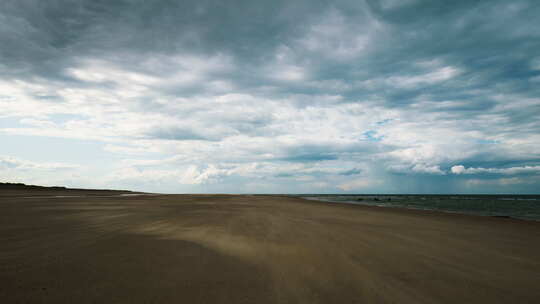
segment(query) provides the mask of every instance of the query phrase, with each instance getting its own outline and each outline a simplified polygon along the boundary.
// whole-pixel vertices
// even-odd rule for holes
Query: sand
[[[84,197],[43,197],[27,198],[25,193],[0,196],[0,298],[2,303],[540,303],[540,222],[327,203],[277,196],[187,195]]]

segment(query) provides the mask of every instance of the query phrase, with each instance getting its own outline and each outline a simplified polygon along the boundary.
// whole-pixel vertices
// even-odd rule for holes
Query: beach
[[[272,195],[127,195],[113,192],[90,196],[81,191],[76,194],[20,191],[0,194],[0,298],[2,303],[393,303],[540,303],[540,222],[503,218],[311,201],[295,197]]]

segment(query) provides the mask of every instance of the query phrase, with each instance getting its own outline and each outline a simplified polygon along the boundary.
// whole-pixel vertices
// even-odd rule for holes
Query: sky
[[[267,1],[263,0],[227,1],[197,0],[1,0],[0,5],[0,181],[75,187],[126,189],[170,193],[540,193],[540,2],[520,0],[452,1],[441,0]]]

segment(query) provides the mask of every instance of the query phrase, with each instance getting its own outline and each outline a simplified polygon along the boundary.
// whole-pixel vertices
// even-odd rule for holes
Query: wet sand
[[[326,203],[276,196],[194,195],[64,197],[30,197],[33,193],[0,195],[0,300],[4,303],[540,303],[540,223],[509,219]]]

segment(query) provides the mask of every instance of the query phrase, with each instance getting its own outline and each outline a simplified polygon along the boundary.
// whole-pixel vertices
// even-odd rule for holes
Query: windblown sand
[[[540,223],[507,219],[315,202],[276,196],[192,195],[173,195],[118,197],[24,197],[20,194],[0,196],[0,303],[540,303]]]

